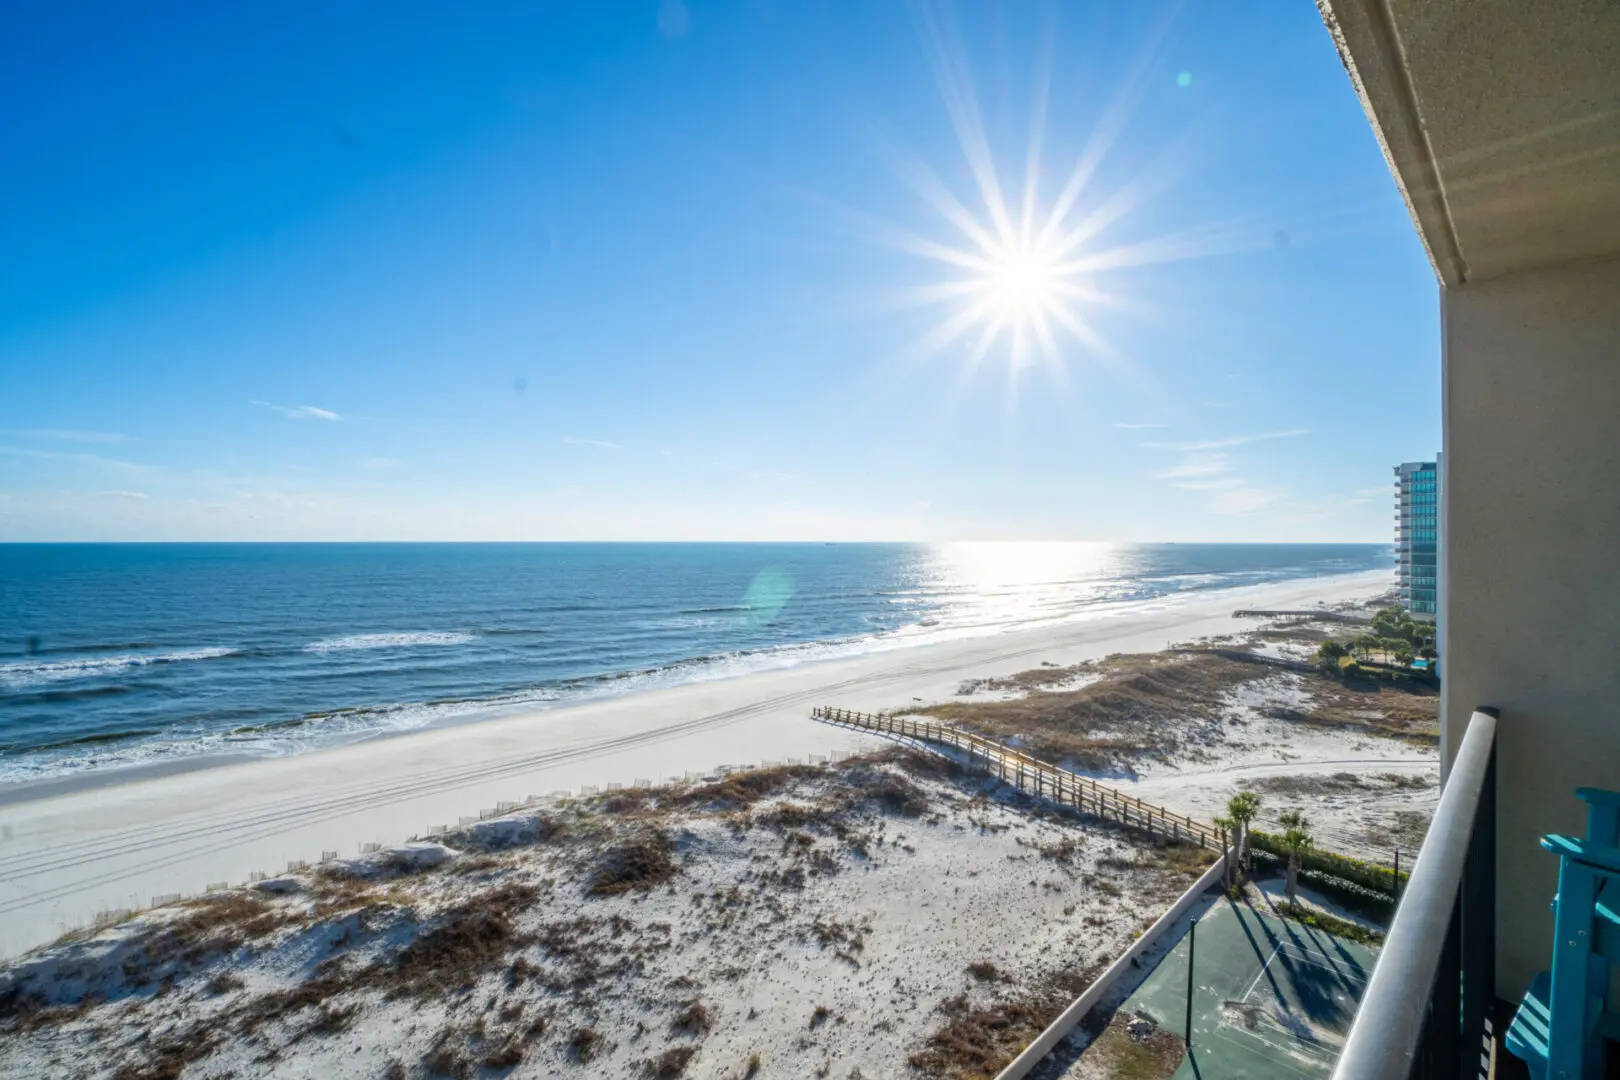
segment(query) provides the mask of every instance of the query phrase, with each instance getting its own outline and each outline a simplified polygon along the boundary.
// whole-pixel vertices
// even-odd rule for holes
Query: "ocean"
[[[1389,568],[1388,545],[842,544],[126,544],[0,545],[0,784],[218,753],[278,755],[494,714],[952,638],[992,634],[1199,591]]]

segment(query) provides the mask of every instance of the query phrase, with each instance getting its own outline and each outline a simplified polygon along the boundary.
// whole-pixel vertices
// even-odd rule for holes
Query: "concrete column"
[[[1442,601],[1443,757],[1449,764],[1475,705],[1499,706],[1498,941],[1497,994],[1515,1001],[1533,974],[1550,966],[1552,922],[1548,906],[1556,887],[1556,860],[1537,846],[1547,832],[1581,833],[1585,822],[1573,789],[1585,785],[1620,789],[1620,260],[1517,273],[1443,291],[1445,440],[1444,444]]]

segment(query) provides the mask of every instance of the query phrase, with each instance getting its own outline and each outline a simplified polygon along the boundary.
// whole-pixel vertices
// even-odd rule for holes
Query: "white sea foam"
[[[212,659],[234,654],[237,650],[226,647],[210,647],[159,653],[138,653],[54,660],[29,660],[0,663],[0,685],[17,688],[74,679],[103,677],[133,668],[159,664]]]
[[[1097,620],[1172,608],[1193,602],[1198,594],[1173,588],[1149,591],[1134,586],[1115,595],[1095,595],[1086,604],[1022,607],[1013,612],[942,608],[905,626],[837,639],[775,645],[696,657],[654,668],[566,680],[500,695],[451,701],[403,702],[337,711],[231,731],[175,731],[154,739],[142,738],[0,758],[0,784],[87,771],[143,765],[222,753],[280,757],[353,741],[584,700],[606,698],[688,684],[708,682],[914,646],[995,635],[1063,623]],[[357,650],[469,644],[478,639],[476,633],[436,632],[358,634],[321,640],[302,647],[306,653],[321,654]],[[140,657],[143,663],[229,654],[228,648]],[[107,657],[92,661],[63,661],[59,664],[103,663],[108,671],[127,657]],[[19,665],[0,665],[0,681],[8,668]]]
[[[352,635],[314,642],[304,647],[304,652],[321,653],[340,651],[427,646],[450,646],[470,643],[476,639],[474,634],[463,632],[416,632],[412,633],[380,633]]]

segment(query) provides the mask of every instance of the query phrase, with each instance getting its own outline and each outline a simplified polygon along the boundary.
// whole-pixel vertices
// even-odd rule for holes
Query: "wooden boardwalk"
[[[1222,830],[1130,796],[1078,774],[1061,769],[989,739],[938,722],[881,713],[866,713],[833,707],[815,707],[811,713],[813,720],[927,745],[953,748],[966,753],[969,765],[975,765],[1026,792],[1178,842],[1192,843],[1216,851],[1224,851],[1227,843]]]

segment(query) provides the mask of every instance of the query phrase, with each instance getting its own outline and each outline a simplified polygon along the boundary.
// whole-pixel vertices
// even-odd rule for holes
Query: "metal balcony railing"
[[[1496,709],[1480,708],[1473,713],[1445,783],[1440,801],[1333,1075],[1334,1080],[1395,1080],[1406,1077],[1428,1080],[1459,1080],[1487,1075],[1490,1054],[1487,1015],[1494,997],[1495,929]]]

